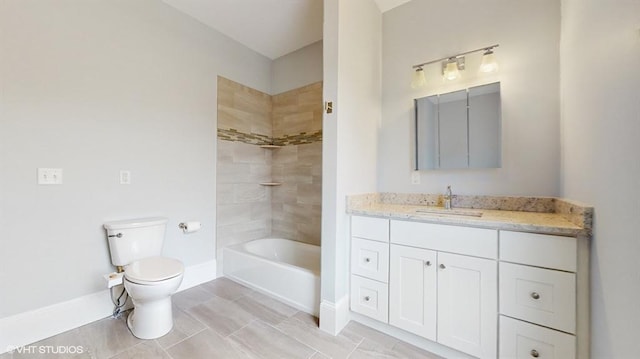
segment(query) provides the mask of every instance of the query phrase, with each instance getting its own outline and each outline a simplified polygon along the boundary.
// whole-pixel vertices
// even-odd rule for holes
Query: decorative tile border
[[[260,145],[271,144],[272,138],[268,136],[260,134],[239,132],[238,130],[234,129],[225,129],[217,128],[217,137],[222,140],[247,143],[247,144]]]
[[[256,145],[273,145],[282,146],[306,144],[322,141],[322,130],[317,131],[309,134],[305,132],[273,138],[265,135],[253,133],[247,133],[241,132],[235,129],[226,129],[218,128],[217,133],[217,137],[222,140],[236,142],[241,142]]]

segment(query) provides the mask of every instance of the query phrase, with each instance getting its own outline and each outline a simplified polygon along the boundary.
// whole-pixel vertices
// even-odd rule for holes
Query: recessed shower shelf
[[[260,145],[261,148],[268,149],[277,149],[282,147],[283,146],[276,145],[272,145],[266,144],[268,145]]]
[[[266,186],[279,186],[283,184],[279,182],[263,182],[258,184],[261,184],[259,185]]]

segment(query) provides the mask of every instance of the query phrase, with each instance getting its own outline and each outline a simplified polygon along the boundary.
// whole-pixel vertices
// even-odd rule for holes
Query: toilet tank
[[[114,266],[125,266],[137,260],[155,256],[161,256],[167,220],[169,219],[161,217],[154,217],[152,218],[144,218],[116,221],[105,223],[104,227],[107,231],[109,247],[111,255],[111,261]]]

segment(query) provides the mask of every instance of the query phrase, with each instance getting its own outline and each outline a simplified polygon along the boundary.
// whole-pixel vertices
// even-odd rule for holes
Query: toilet
[[[184,273],[184,266],[182,262],[176,259],[161,256],[167,219],[160,217],[107,222],[103,225],[107,232],[112,264],[120,268],[124,268],[124,286],[133,303],[134,307],[127,320],[127,324],[133,335],[141,339],[151,339],[158,338],[168,333],[173,326],[171,295],[175,293],[182,281]]]

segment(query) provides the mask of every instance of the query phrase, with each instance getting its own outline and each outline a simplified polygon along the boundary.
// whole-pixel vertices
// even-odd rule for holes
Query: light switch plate
[[[121,170],[120,173],[120,184],[126,185],[131,184],[131,172],[128,170]]]
[[[37,184],[63,184],[63,170],[60,168],[38,168],[37,173]]]
[[[415,184],[420,184],[421,182],[420,172],[418,171],[412,171],[411,176],[411,184],[417,185]]]

